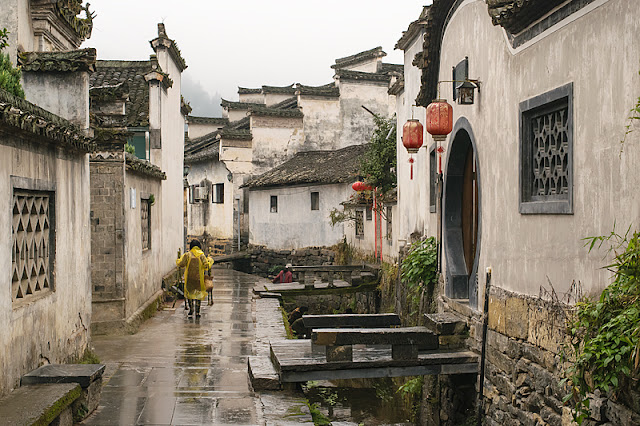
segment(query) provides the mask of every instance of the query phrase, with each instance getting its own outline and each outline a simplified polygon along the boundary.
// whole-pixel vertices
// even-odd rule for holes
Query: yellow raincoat
[[[178,267],[185,267],[184,283],[185,281],[184,292],[186,299],[193,299],[204,300],[207,295],[204,282],[204,271],[210,269],[214,262],[211,258],[207,258],[199,247],[195,247],[175,261]]]

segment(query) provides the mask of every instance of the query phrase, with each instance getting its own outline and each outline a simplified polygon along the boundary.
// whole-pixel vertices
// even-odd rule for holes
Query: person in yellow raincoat
[[[205,270],[209,270],[213,264],[213,259],[206,257],[201,248],[201,243],[195,239],[190,242],[190,250],[178,259],[176,261],[177,266],[181,267],[185,267],[184,284],[184,293],[185,297],[188,301],[189,307],[189,311],[188,316],[193,316],[200,317],[200,311],[201,301],[207,297],[207,293],[204,281],[204,274]]]

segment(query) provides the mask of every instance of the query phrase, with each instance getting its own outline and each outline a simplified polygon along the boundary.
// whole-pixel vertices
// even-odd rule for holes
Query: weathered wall
[[[164,196],[161,190],[166,181],[151,178],[128,170],[125,175],[125,193],[124,208],[125,238],[124,245],[126,264],[124,274],[125,304],[125,319],[129,320],[134,313],[154,296],[161,289],[162,277],[174,268],[177,252],[182,246],[175,246],[170,261],[165,260],[166,252],[164,233],[172,226],[176,226],[174,221],[167,223],[160,207]],[[156,198],[155,205],[150,207],[151,226],[150,230],[151,236],[150,248],[143,250],[142,245],[142,224],[141,217],[142,199],[148,199],[151,194]],[[131,189],[135,189],[135,207],[131,205],[132,200]],[[177,224],[182,228],[181,221]]]
[[[190,185],[197,185],[206,180],[210,184],[224,184],[224,204],[212,203],[212,195],[211,190],[207,202],[187,203],[188,225],[187,235],[192,236],[201,236],[206,232],[213,238],[229,239],[233,237],[234,187],[233,183],[228,180],[229,171],[222,162],[210,160],[191,164],[187,179]]]
[[[429,153],[432,142],[431,138],[427,138],[428,134],[424,129],[423,146],[417,153],[412,155],[414,160],[413,169],[413,179],[410,179],[410,170],[409,155],[402,143],[402,127],[410,118],[419,119],[425,130],[426,108],[414,106],[416,97],[420,89],[420,82],[421,70],[412,64],[416,54],[422,50],[423,31],[422,30],[404,52],[404,92],[396,98],[397,118],[397,170],[398,192],[398,209],[400,213],[396,215],[397,223],[397,238],[408,241],[411,239],[411,234],[426,235],[435,235],[436,221],[436,213],[430,211],[430,195],[429,184],[430,178]]]
[[[48,145],[46,140],[17,135],[14,130],[3,127],[0,131],[0,204],[5,205],[4,214],[0,215],[0,227],[3,231],[0,247],[0,264],[5,272],[0,279],[0,365],[0,395],[4,395],[17,386],[22,375],[46,363],[62,363],[82,354],[89,342],[91,317],[90,263],[89,192],[89,167],[87,154],[72,154]],[[55,187],[55,224],[50,227],[55,233],[55,259],[53,271],[55,290],[39,295],[25,302],[15,301],[12,292],[12,278],[8,271],[12,271],[12,198],[13,190],[11,176],[23,178],[37,186]]]
[[[251,131],[253,138],[252,142],[253,152],[252,157],[254,169],[254,174],[260,174],[286,161],[301,149],[304,142],[303,129],[303,118],[271,117],[251,115]]]
[[[340,80],[340,117],[342,125],[339,146],[335,146],[335,150],[348,146],[361,144],[370,142],[374,127],[374,117],[361,106],[363,106],[384,118],[388,118],[393,115],[389,115],[390,108],[388,90],[389,87],[388,82],[379,82]]]
[[[184,242],[183,213],[182,204],[176,201],[181,199],[183,191],[184,131],[185,120],[181,112],[181,71],[170,55],[167,48],[158,48],[156,53],[158,58],[158,62],[164,72],[168,73],[174,84],[166,91],[161,89],[160,95],[161,109],[161,162],[152,161],[166,173],[167,179],[162,182],[161,189],[161,197],[155,197],[161,202],[157,204],[157,209],[161,210],[162,224],[159,264],[161,275],[165,274],[173,268],[177,250],[183,247]],[[150,94],[151,105],[155,103]]]
[[[309,266],[329,265],[333,264],[335,257],[335,253],[332,249],[317,247],[307,247],[299,249],[289,250],[275,250],[262,246],[250,246],[250,269],[246,272],[265,277],[270,277],[270,268],[277,266],[283,267],[287,264]]]
[[[224,126],[219,125],[204,123],[188,123],[188,137],[192,140],[216,131]]]
[[[629,110],[638,98],[640,48],[634,35],[640,30],[640,11],[631,1],[609,0],[589,5],[549,29],[532,41],[514,50],[509,44],[501,27],[493,26],[484,1],[465,1],[453,15],[444,33],[440,62],[440,80],[450,79],[452,67],[465,57],[469,57],[470,77],[481,79],[481,92],[472,106],[454,105],[454,124],[464,117],[469,122],[475,138],[479,167],[481,238],[478,271],[492,266],[495,286],[519,293],[533,295],[550,280],[559,294],[565,293],[574,280],[582,283],[586,293],[596,292],[608,283],[608,273],[602,269],[601,253],[587,253],[582,237],[608,234],[616,222],[622,229],[637,221],[640,210],[633,190],[640,182],[635,168],[640,159],[639,131],[630,133],[622,153],[620,142],[624,135]],[[569,83],[573,83],[573,215],[542,214],[524,215],[519,213],[519,103]],[[446,153],[451,152],[449,136]]]
[[[48,72],[22,72],[25,99],[45,109],[70,121],[82,129],[89,129],[89,73],[83,72],[52,73]]]
[[[329,212],[347,198],[351,189],[348,184],[285,187],[269,189],[251,190],[249,199],[250,223],[250,244],[263,245],[273,249],[287,249],[300,248],[308,246],[330,246],[340,242],[344,234],[344,225],[340,223],[332,227],[329,220]],[[319,210],[311,210],[311,192],[319,192]],[[276,213],[270,211],[270,199],[272,195],[278,197],[278,208]]]
[[[344,232],[347,242],[363,256],[373,256],[381,251],[383,259],[388,262],[396,263],[398,256],[398,237],[394,234],[398,226],[398,209],[396,204],[392,205],[391,225],[391,229],[388,227],[387,218],[380,213],[371,212],[371,219],[367,219],[366,206],[361,206],[355,207],[355,211],[363,211],[363,218],[364,232],[362,236],[356,236],[355,221],[351,220],[345,223]]]
[[[264,102],[266,106],[269,106],[274,105],[288,99],[292,98],[294,96],[291,92],[291,94],[279,93],[265,93],[264,96]]]
[[[92,332],[102,333],[115,328],[122,328],[125,315],[124,299],[125,295],[124,282],[124,271],[126,266],[124,252],[125,231],[124,208],[125,187],[124,182],[124,162],[121,154],[120,158],[97,153],[90,163],[91,207],[91,282],[93,295],[92,304],[93,309],[92,324]]]
[[[304,120],[305,150],[321,150],[338,149],[338,143],[342,129],[342,124],[340,120],[340,107],[339,98],[323,97],[316,97],[305,95],[298,95],[298,103],[304,115]]]

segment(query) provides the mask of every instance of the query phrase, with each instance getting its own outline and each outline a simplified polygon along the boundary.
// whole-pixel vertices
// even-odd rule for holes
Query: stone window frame
[[[355,237],[360,239],[364,238],[364,211],[360,209],[359,209],[355,211]]]
[[[320,201],[319,196],[319,192],[317,191],[312,191],[310,194],[310,200],[311,204],[310,206],[312,211],[319,211]]]
[[[149,196],[145,197],[141,197],[140,202],[140,207],[141,215],[140,213],[141,223],[141,236],[142,252],[146,252],[151,249],[152,233],[152,220],[151,207],[152,205]],[[145,233],[145,226],[146,228],[146,236]]]
[[[27,193],[47,195],[49,199],[49,205],[48,209],[49,215],[48,220],[49,224],[48,253],[49,258],[48,265],[48,290],[30,294],[18,299],[13,293],[13,274],[14,262],[12,253],[12,266],[10,273],[11,277],[11,296],[12,304],[14,309],[19,308],[41,298],[49,296],[56,291],[55,271],[56,259],[56,183],[42,180],[10,175],[10,182],[12,191],[11,196],[12,201],[9,210],[9,217],[13,218],[14,212],[14,205],[13,200],[16,193]],[[12,225],[11,241],[12,247],[12,252],[15,243],[14,239],[13,224]]]
[[[278,196],[276,195],[271,195],[270,198],[270,213],[278,213]]]
[[[216,184],[212,184],[211,187],[211,202],[217,204],[224,204],[224,183],[218,183]]]
[[[372,205],[367,205],[366,207],[365,214],[365,219],[368,221],[372,221],[373,211]]]
[[[388,241],[389,244],[392,244],[393,234],[393,230],[392,221],[393,217],[392,210],[393,212],[392,206],[387,206],[386,209],[386,237]]]
[[[573,187],[574,183],[573,162],[573,146],[574,142],[573,119],[573,83],[570,83],[524,101],[519,104],[519,125],[520,129],[519,142],[519,172],[520,176],[519,195],[519,214],[573,214]],[[565,107],[567,111],[567,162],[566,167],[568,176],[567,181],[568,186],[566,196],[549,196],[545,199],[532,195],[533,159],[530,120],[534,117],[558,110]]]

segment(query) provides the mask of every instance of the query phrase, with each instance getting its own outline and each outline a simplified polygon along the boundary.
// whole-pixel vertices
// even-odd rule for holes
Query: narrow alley
[[[93,340],[96,353],[107,366],[103,391],[99,408],[83,424],[89,425],[132,425],[136,424],[173,425],[239,425],[288,424],[296,422],[269,421],[260,398],[251,390],[247,370],[247,357],[252,354],[255,332],[252,317],[252,289],[257,277],[226,269],[215,269],[214,305],[208,306],[203,302],[202,318],[196,319],[188,318],[181,299],[174,308],[161,311],[143,325],[139,332],[133,335],[105,337],[97,335]]]

